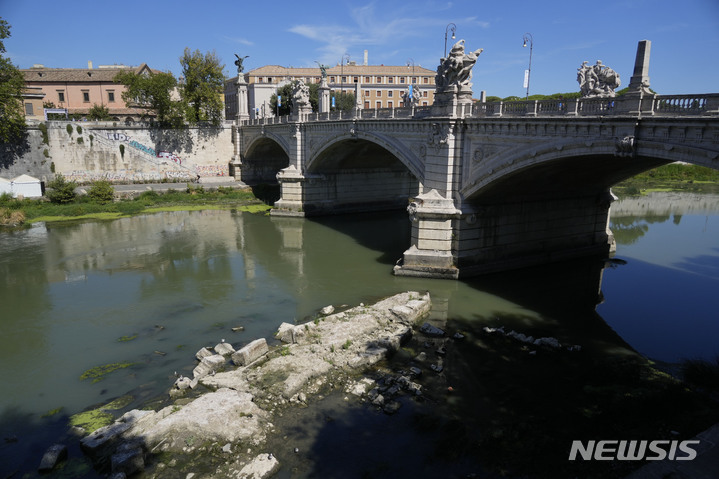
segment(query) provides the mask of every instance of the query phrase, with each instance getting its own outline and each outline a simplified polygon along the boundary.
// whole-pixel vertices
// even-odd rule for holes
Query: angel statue
[[[237,60],[233,63],[237,66],[237,70],[238,74],[242,73],[244,68],[243,67],[243,63],[244,59],[248,58],[249,56],[240,57],[239,55],[235,54],[237,58]]]

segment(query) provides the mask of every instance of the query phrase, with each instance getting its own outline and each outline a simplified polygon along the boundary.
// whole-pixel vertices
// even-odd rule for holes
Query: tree
[[[22,100],[22,96],[24,88],[24,77],[18,68],[7,58],[3,55],[6,51],[3,40],[10,37],[10,25],[0,17],[0,143],[15,143],[24,138],[26,128]]]
[[[278,88],[276,93],[273,93],[270,99],[270,109],[273,114],[281,116],[290,114],[292,106],[291,97],[292,99],[292,93],[295,82],[290,83],[286,83]],[[280,98],[280,103],[278,109],[278,95]]]
[[[111,118],[108,107],[103,105],[93,104],[88,113],[87,118],[92,121],[97,121],[110,120]]]
[[[222,99],[226,77],[223,72],[224,65],[214,51],[203,54],[198,50],[191,52],[189,48],[185,48],[184,53],[180,60],[184,81],[180,87],[181,96],[186,106],[186,120],[193,125],[202,122],[208,122],[214,125],[219,125],[223,119],[224,105]]]
[[[78,185],[74,182],[68,182],[63,176],[58,174],[55,179],[47,183],[48,190],[46,195],[52,203],[64,204],[73,202],[76,197],[75,189]]]
[[[125,84],[126,89],[122,94],[123,99],[129,106],[130,104],[153,111],[160,126],[167,127],[179,127],[183,125],[183,107],[181,102],[172,99],[172,92],[177,85],[177,81],[172,73],[168,72],[147,73],[137,74],[133,72],[126,71],[118,73],[114,78],[114,82]]]
[[[355,97],[354,93],[350,92],[334,92],[335,102],[335,106],[332,110],[352,111],[356,106]]]

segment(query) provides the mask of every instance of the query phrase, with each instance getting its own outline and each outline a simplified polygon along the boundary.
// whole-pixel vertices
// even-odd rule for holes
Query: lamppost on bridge
[[[340,79],[341,85],[341,91],[342,95],[344,93],[343,89],[344,83],[344,79],[343,70],[345,59],[349,62],[350,56],[347,52],[342,56],[341,61],[341,75]]]
[[[527,47],[527,41],[529,41],[530,47],[529,64],[528,69],[526,72],[525,78],[526,96],[525,100],[528,100],[529,92],[529,86],[531,71],[531,65],[533,45],[533,38],[530,32],[523,35],[523,47]]]
[[[455,36],[456,30],[456,25],[453,23],[449,23],[446,28],[444,39],[444,58],[448,57],[447,56],[447,39],[449,30],[451,30],[452,34],[451,38],[454,39],[457,37]]]

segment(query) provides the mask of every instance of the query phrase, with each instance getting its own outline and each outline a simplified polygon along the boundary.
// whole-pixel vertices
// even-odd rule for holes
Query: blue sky
[[[370,64],[405,65],[409,61],[435,71],[444,50],[444,38],[447,24],[455,23],[457,40],[464,39],[468,50],[484,49],[474,69],[473,84],[476,98],[480,89],[497,96],[524,95],[523,78],[529,62],[530,49],[521,47],[524,33],[531,33],[533,40],[530,94],[579,91],[575,72],[584,60],[593,65],[598,59],[620,73],[623,87],[629,84],[639,40],[652,40],[649,74],[652,88],[660,94],[701,93],[719,92],[719,0],[535,1],[514,0],[398,1],[393,0],[311,1],[192,1],[126,0],[120,3],[79,0],[0,0],[0,16],[11,25],[11,38],[5,40],[7,54],[20,69],[43,63],[47,67],[86,68],[90,59],[96,65],[120,63],[128,65],[148,64],[152,68],[180,74],[179,58],[186,47],[204,52],[215,51],[224,63],[227,76],[235,76],[234,54],[247,55],[245,71],[269,64],[299,67],[316,66],[315,60],[330,65],[338,64],[345,53],[360,64],[367,49]]]

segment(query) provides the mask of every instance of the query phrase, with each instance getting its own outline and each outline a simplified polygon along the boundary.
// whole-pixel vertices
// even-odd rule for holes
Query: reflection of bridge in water
[[[320,113],[297,111],[288,117],[240,121],[235,131],[235,170],[244,182],[280,181],[281,196],[272,215],[303,216],[407,207],[412,223],[411,243],[394,271],[399,275],[448,278],[540,264],[579,256],[610,253],[615,240],[608,227],[612,185],[646,170],[677,160],[719,169],[719,94],[662,96],[648,91],[648,45],[641,42],[628,93],[618,97],[496,103],[474,103],[467,85],[437,92],[432,107],[331,113],[322,97],[330,92],[320,87]]]

